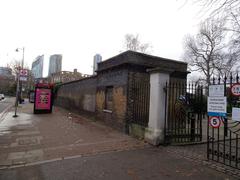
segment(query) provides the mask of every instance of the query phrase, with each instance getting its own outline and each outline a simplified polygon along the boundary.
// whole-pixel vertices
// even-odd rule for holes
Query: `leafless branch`
[[[124,49],[129,50],[136,51],[144,53],[150,53],[152,47],[151,46],[149,43],[141,43],[140,38],[139,40],[139,36],[137,33],[136,35],[130,34],[126,34],[125,36]]]
[[[236,63],[237,59],[236,52],[235,54],[230,51],[224,43],[225,30],[223,30],[225,27],[225,23],[224,25],[225,20],[213,19],[211,20],[209,19],[200,25],[199,33],[195,36],[187,36],[185,39],[185,57],[187,61],[194,71],[198,71],[204,75],[208,85],[210,82],[210,77],[217,73],[223,74],[225,73],[229,73]]]

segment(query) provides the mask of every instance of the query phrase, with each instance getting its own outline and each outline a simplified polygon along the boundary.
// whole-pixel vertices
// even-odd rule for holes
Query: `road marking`
[[[39,145],[41,144],[41,140],[44,138],[41,136],[37,136],[33,137],[22,137],[16,138],[16,141],[12,143],[11,143],[10,147],[24,146],[28,145],[26,146],[35,145]]]
[[[7,106],[7,108],[3,110],[0,114],[0,124],[1,122],[2,121],[3,121],[9,111],[13,106],[13,104],[9,104],[11,105]]]
[[[22,152],[13,152],[8,154],[8,156],[7,160],[11,160],[13,165],[23,164],[30,163],[32,161],[38,161],[43,159],[43,157],[44,153],[42,149],[36,149],[38,150],[34,150]]]
[[[18,136],[23,136],[36,135],[40,134],[40,132],[38,131],[22,131],[24,132],[19,132],[15,135]]]

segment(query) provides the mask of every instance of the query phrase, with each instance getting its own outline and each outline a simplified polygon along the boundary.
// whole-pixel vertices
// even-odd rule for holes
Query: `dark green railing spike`
[[[224,83],[228,82],[227,81],[227,79],[226,72],[224,78]]]
[[[238,73],[237,71],[236,79],[236,83],[240,82],[239,81],[239,78]]]
[[[232,75],[232,71],[230,74],[230,84],[232,84],[233,76]]]
[[[221,78],[219,74],[218,80],[218,84],[220,84],[221,80]]]

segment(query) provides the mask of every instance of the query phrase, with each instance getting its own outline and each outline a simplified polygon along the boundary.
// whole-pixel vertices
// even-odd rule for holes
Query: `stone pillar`
[[[162,70],[153,70],[148,72],[150,72],[150,100],[149,119],[148,128],[146,128],[145,135],[145,140],[151,144],[156,145],[160,144],[164,142],[164,134],[165,114],[165,95],[164,88],[166,84],[166,82],[169,82],[170,78],[170,71]]]

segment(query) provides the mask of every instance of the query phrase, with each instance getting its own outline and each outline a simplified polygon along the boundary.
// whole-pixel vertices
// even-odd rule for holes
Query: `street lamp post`
[[[13,116],[14,117],[18,117],[17,112],[18,101],[19,91],[19,76],[20,72],[18,71],[20,71],[20,67],[18,67],[17,74],[17,81],[16,94],[15,107],[15,112]]]
[[[19,93],[20,79],[20,72],[22,68],[23,70],[24,64],[24,47],[22,48],[17,48],[16,51],[19,52],[17,51],[21,50],[23,51],[23,55],[22,60],[21,67],[19,66],[17,70],[17,82],[16,93],[15,108],[15,112],[13,116],[14,117],[18,117],[17,113],[17,109],[19,97]],[[20,95],[20,100],[21,102],[22,92],[22,84],[21,82]]]
[[[22,48],[18,48],[17,47],[16,52],[19,52],[21,49],[23,52],[21,67],[22,71],[24,68],[24,54],[25,48],[24,47]],[[22,102],[22,81],[20,81],[20,105]],[[20,79],[20,76],[19,77]]]

